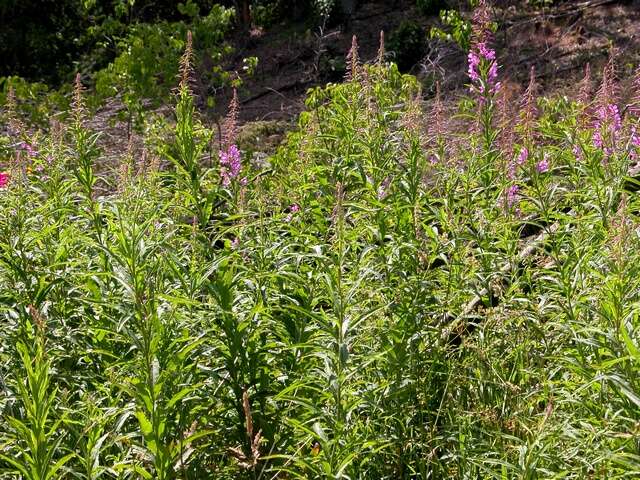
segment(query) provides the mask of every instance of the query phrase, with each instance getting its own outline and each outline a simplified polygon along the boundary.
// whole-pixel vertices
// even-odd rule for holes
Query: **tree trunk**
[[[240,27],[244,30],[249,30],[251,26],[250,0],[236,0],[237,21]]]

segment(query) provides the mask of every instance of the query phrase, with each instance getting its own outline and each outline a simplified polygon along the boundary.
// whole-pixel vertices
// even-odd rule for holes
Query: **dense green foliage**
[[[636,371],[640,357],[640,242],[638,160],[640,152],[640,93],[621,98],[613,56],[605,67],[597,94],[587,74],[577,99],[538,96],[534,69],[519,101],[501,82],[488,5],[481,0],[471,22],[452,9],[440,13],[447,31],[433,31],[466,49],[468,84],[463,96],[445,106],[436,83],[436,96],[426,102],[416,77],[400,73],[427,38],[418,24],[406,22],[388,40],[395,57],[380,49],[375,63],[361,65],[355,37],[345,65],[345,82],[311,89],[296,127],[267,159],[246,138],[260,138],[278,126],[263,121],[250,132],[239,132],[237,91],[219,133],[199,108],[214,101],[205,86],[230,83],[231,76],[219,68],[235,13],[216,2],[62,1],[51,7],[49,22],[65,31],[91,32],[79,42],[44,37],[67,68],[73,57],[97,62],[77,77],[73,92],[14,76],[4,78],[0,158],[0,479],[48,480],[75,479],[455,479],[632,478],[640,476],[640,382]],[[103,132],[90,129],[91,102],[117,96],[129,120],[144,126],[142,152],[132,142],[117,163],[101,148]],[[277,22],[289,0],[232,2],[266,24]],[[355,3],[319,0],[302,5],[327,25],[333,12],[353,8]],[[69,5],[90,13],[91,25],[58,23]],[[117,52],[83,56],[78,49],[101,37]],[[172,119],[144,110],[148,100],[171,103]],[[640,69],[632,85],[640,89]]]
[[[359,1],[353,0],[188,0],[180,2],[172,0],[4,0],[0,4],[0,77],[19,76],[31,82],[40,82],[54,88],[71,81],[77,71],[85,75],[108,68],[111,64],[124,62],[123,56],[139,53],[140,43],[149,44],[149,51],[142,56],[158,55],[161,69],[156,75],[166,75],[166,63],[187,29],[194,31],[199,48],[204,52],[218,48],[221,42],[218,37],[228,29],[232,11],[236,26],[243,21],[242,13],[246,6],[251,24],[264,28],[291,21],[305,23],[311,28],[329,19],[331,26],[345,22],[357,11]],[[416,0],[416,6],[424,15],[436,15],[448,5],[442,0]],[[149,65],[142,63],[136,70],[148,69]],[[112,66],[122,75],[122,66]],[[210,36],[204,35],[205,29],[210,30]],[[138,87],[147,87],[143,81]]]
[[[6,0],[0,3],[0,56],[0,76],[17,75],[40,80],[59,81],[59,74],[69,69],[76,57],[77,47],[75,40],[80,37],[85,26],[81,19],[80,1],[44,1]]]
[[[404,21],[391,33],[388,46],[394,61],[402,71],[407,71],[419,61],[423,58],[426,51],[426,32],[419,24],[413,21]]]
[[[88,103],[93,107],[101,106],[109,99],[117,98],[124,106],[119,115],[135,127],[143,124],[142,111],[168,102],[178,74],[178,63],[183,50],[187,31],[192,31],[194,36],[195,64],[201,89],[198,93],[208,104],[212,106],[215,91],[230,84],[238,75],[224,70],[221,66],[223,59],[232,49],[225,40],[225,35],[231,30],[234,11],[212,2],[190,0],[183,3],[115,0],[106,2],[66,0],[56,3],[58,9],[47,18],[32,14],[37,2],[24,2],[21,8],[2,10],[0,14],[7,16],[15,14],[2,32],[12,39],[1,47],[7,49],[6,61],[0,73],[6,72],[8,76],[0,78],[0,104],[4,104],[10,89],[20,101],[19,107],[32,123],[44,127],[52,114],[68,110],[70,87],[60,83],[66,81],[69,86],[74,75],[78,72],[94,87]],[[52,27],[37,22],[56,22],[71,21],[74,29],[60,25],[52,39]],[[21,18],[28,16],[27,24],[39,24],[32,29],[23,27]],[[22,63],[38,68],[33,71],[23,69]],[[12,36],[13,30],[20,31],[22,36]],[[41,50],[31,43],[43,44]],[[41,78],[43,82],[27,81]]]
[[[100,132],[88,131],[81,87],[77,86],[70,118],[61,130],[31,136],[9,110],[11,164],[0,178],[0,474],[5,478],[231,479],[246,478],[354,479],[443,478],[623,478],[640,474],[637,434],[640,393],[636,368],[640,357],[638,313],[638,199],[627,173],[637,154],[636,109],[630,109],[622,124],[604,122],[615,102],[607,75],[595,111],[583,100],[535,98],[532,82],[519,113],[498,100],[488,63],[480,62],[471,97],[463,100],[448,123],[441,102],[424,112],[416,80],[384,62],[361,67],[352,51],[348,82],[311,90],[297,128],[273,157],[257,166],[235,156],[235,103],[225,125],[220,165],[202,161],[214,135],[198,118],[189,86],[188,53],[182,61],[183,78],[175,98],[175,127],[171,136],[147,139],[148,153],[142,158],[126,155],[115,173],[107,169],[97,143]]]
[[[118,42],[130,34],[130,28],[140,24],[153,24],[160,21],[188,21],[197,10],[206,15],[218,3],[207,0],[189,0],[182,3],[166,0],[61,0],[55,1],[7,0],[0,4],[0,71],[0,76],[18,75],[33,81],[43,81],[54,86],[71,80],[76,71],[97,70],[104,67],[118,55]]]
[[[185,46],[184,40],[188,30],[193,32],[195,50],[198,55],[198,68],[201,64],[214,65],[207,71],[203,71],[199,79],[202,85],[208,85],[207,89],[200,93],[205,97],[211,97],[215,89],[230,82],[230,75],[221,69],[220,65],[223,55],[231,50],[224,43],[224,35],[230,24],[232,11],[216,6],[205,16],[200,16],[194,3],[193,7],[191,22],[158,22],[151,24],[143,23],[130,27],[126,36],[118,41],[117,49],[120,53],[116,57],[107,67],[97,72],[94,77],[96,94],[102,99],[112,98],[120,94],[129,114],[136,116],[140,123],[143,112],[142,100],[151,99],[157,106],[164,101],[168,101],[179,71],[179,58]]]

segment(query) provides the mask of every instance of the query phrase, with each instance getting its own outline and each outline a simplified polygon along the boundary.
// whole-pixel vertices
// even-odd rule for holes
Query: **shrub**
[[[432,27],[429,35],[433,38],[438,38],[449,41],[454,41],[462,50],[466,51],[469,49],[472,29],[471,23],[468,19],[463,18],[458,10],[441,10],[439,16],[444,29],[437,27]]]
[[[40,127],[46,127],[52,115],[67,110],[69,106],[68,94],[71,87],[64,87],[56,90],[51,88],[45,84],[37,82],[30,82],[21,77],[13,76],[8,77],[0,77],[0,105],[6,105],[9,90],[13,90],[17,105],[18,113],[25,118],[28,122]]]
[[[219,62],[224,54],[229,52],[229,47],[223,43],[224,34],[230,25],[232,11],[216,6],[204,17],[196,16],[191,23],[162,21],[152,24],[143,23],[132,26],[125,37],[118,42],[117,50],[121,52],[112,63],[95,74],[95,87],[99,100],[120,95],[127,109],[124,113],[137,123],[141,124],[143,109],[143,99],[151,100],[155,106],[168,99],[178,74],[179,61],[187,31],[192,29],[196,50],[201,58],[205,55],[215,63]],[[216,68],[208,72],[203,72],[202,82],[212,89],[221,86],[220,81],[224,78]]]

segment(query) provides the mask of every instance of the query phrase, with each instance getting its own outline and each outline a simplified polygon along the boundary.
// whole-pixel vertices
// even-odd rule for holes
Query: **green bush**
[[[464,51],[469,50],[472,30],[471,22],[463,17],[458,10],[440,10],[440,21],[444,28],[432,27],[430,31],[430,37],[454,42]]]
[[[42,128],[48,126],[49,121],[54,114],[66,111],[69,107],[69,100],[70,86],[66,86],[56,90],[43,83],[35,82],[30,82],[21,77],[13,76],[8,77],[0,77],[0,106],[6,105],[7,97],[9,90],[13,90],[16,101],[17,113],[25,119],[28,123]]]
[[[204,72],[200,80],[212,90],[220,86],[225,77],[218,66],[223,55],[229,52],[230,47],[224,43],[224,35],[229,29],[233,11],[216,6],[205,16],[200,17],[193,11],[194,17],[191,22],[169,22],[163,21],[151,24],[142,23],[131,26],[126,36],[118,41],[117,50],[121,53],[105,68],[95,73],[95,88],[98,101],[120,95],[127,108],[125,114],[132,116],[136,123],[140,124],[143,111],[143,100],[150,100],[154,106],[168,100],[178,75],[180,57],[185,46],[185,40],[188,29],[193,32],[194,44],[199,66],[206,55],[209,64],[215,65],[212,70]]]

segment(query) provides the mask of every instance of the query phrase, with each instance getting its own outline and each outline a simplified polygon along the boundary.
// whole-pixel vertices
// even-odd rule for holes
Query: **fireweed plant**
[[[345,82],[311,90],[297,126],[264,168],[245,160],[237,141],[237,96],[233,99],[213,161],[207,157],[214,134],[200,120],[192,93],[189,40],[175,97],[175,128],[172,135],[148,139],[144,155],[133,149],[110,171],[94,132],[87,128],[82,85],[78,78],[69,122],[33,135],[8,111],[16,141],[11,161],[0,170],[0,479],[199,479],[634,478],[640,474],[639,431],[640,293],[637,160],[640,101],[621,97],[615,59],[606,64],[598,89],[588,73],[576,99],[538,97],[535,70],[519,101],[499,84],[499,54],[492,48],[489,9],[481,2],[476,13],[468,66],[470,90],[456,108],[445,105],[439,93],[425,105],[418,82],[385,61],[383,44],[375,64],[361,64],[354,38]]]

